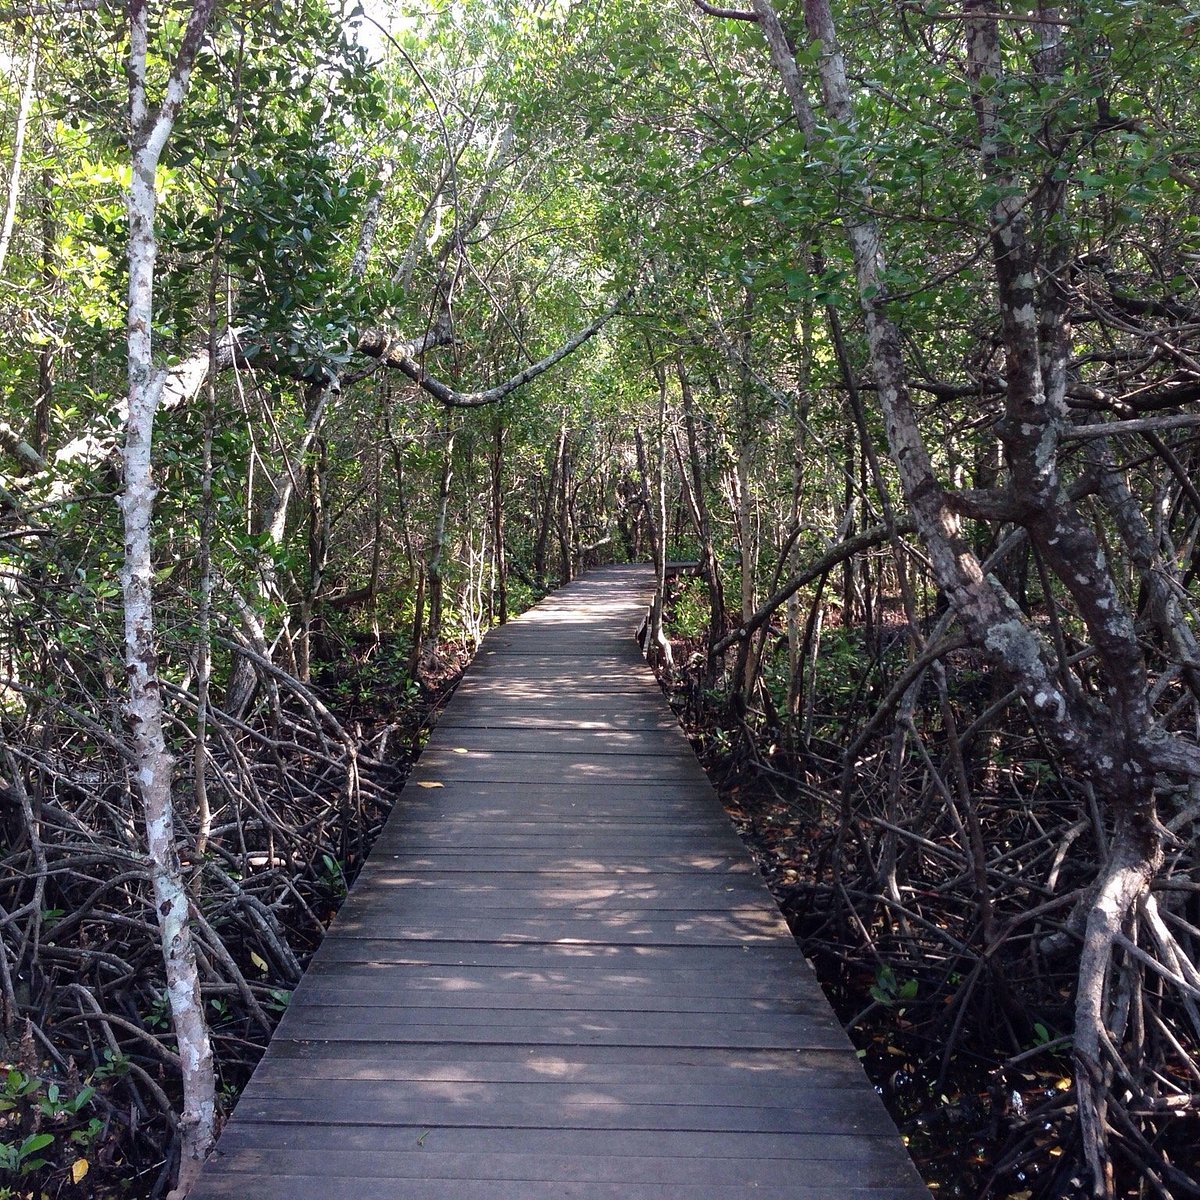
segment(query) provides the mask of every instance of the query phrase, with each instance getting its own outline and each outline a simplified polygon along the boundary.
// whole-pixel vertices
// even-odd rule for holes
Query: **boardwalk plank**
[[[439,1153],[432,1164],[427,1160],[434,1156],[376,1149],[367,1157],[357,1150],[333,1149],[315,1151],[303,1145],[275,1151],[231,1146],[226,1154],[229,1170],[270,1174],[332,1170],[343,1177],[368,1172],[370,1179],[405,1181],[417,1179],[478,1180],[483,1169],[490,1180],[584,1183],[706,1185],[728,1188],[794,1185],[799,1171],[795,1159],[713,1161],[707,1158],[638,1157],[616,1160],[557,1154],[516,1154],[509,1152],[489,1154],[483,1167],[476,1153]],[[804,1180],[809,1187],[848,1186],[845,1163],[810,1158],[803,1167]],[[853,1177],[864,1187],[882,1187],[890,1183],[888,1163],[866,1160]],[[818,1148],[828,1138],[791,1135]]]
[[[756,1083],[714,1084],[695,1071],[683,1096],[676,1084],[582,1083],[563,1084],[542,1079],[515,1082],[508,1080],[490,1081],[430,1079],[406,1079],[404,1088],[396,1088],[397,1080],[361,1076],[276,1074],[265,1076],[252,1095],[278,1100],[324,1102],[340,1105],[338,1098],[369,1103],[381,1114],[392,1115],[402,1094],[404,1104],[419,1104],[424,1112],[432,1112],[430,1105],[450,1105],[457,1111],[473,1110],[484,1103],[502,1103],[508,1110],[527,1109],[529,1113],[562,1107],[612,1109],[618,1118],[636,1108],[665,1110],[667,1119],[676,1120],[675,1108],[724,1108],[765,1109],[795,1113],[795,1090],[791,1081],[776,1087]],[[858,1080],[845,1078],[829,1086],[817,1108],[836,1121],[856,1116]],[[476,1127],[478,1120],[454,1121]],[[712,1113],[694,1119],[714,1120]],[[446,1121],[434,1121],[440,1128]]]
[[[466,727],[487,729],[518,728],[541,730],[561,729],[603,731],[649,730],[672,732],[679,728],[676,718],[660,704],[647,703],[623,707],[617,712],[607,700],[586,704],[577,701],[568,709],[553,699],[524,703],[517,712],[511,704],[500,701],[493,702],[456,696],[454,704],[439,720],[439,727],[449,732]]]
[[[796,1046],[797,1014],[827,1030],[836,1026],[812,997],[797,997],[768,1003],[739,998],[737,1003],[714,1004],[710,998],[631,999],[623,1006],[617,1003],[618,995],[597,998],[581,988],[577,994],[558,997],[529,996],[522,1002],[496,996],[492,1003],[467,1003],[456,1000],[455,1016],[464,1037],[471,1027],[492,1030],[499,1027],[535,1030],[538,1035],[568,1026],[616,1031],[633,1021],[641,1028],[638,1037],[678,1042],[681,1036],[676,1030],[681,1015],[687,1014],[687,1034],[714,1032],[730,1039],[729,1044],[738,1046],[741,1032],[778,1034],[786,1048]],[[369,988],[354,993],[356,1005],[346,1005],[344,997],[316,984],[303,992],[304,1008],[313,1010],[314,1018],[336,1019],[336,1010],[345,1009],[345,1017],[356,1017],[362,1022],[353,1033],[365,1035],[375,1028],[402,1038],[409,1028],[444,1020],[445,994],[440,1005],[421,993],[374,994]],[[297,1035],[305,1026],[301,1020],[292,1027]],[[356,1012],[362,1008],[370,1009],[370,1018]]]
[[[488,637],[444,716],[245,1093],[191,1200],[254,1196],[258,1200],[710,1200],[929,1200],[886,1114],[658,691],[629,636],[644,610],[649,575],[643,567],[596,571]]]
[[[422,921],[418,915],[399,917],[386,910],[372,912],[339,921],[338,932],[341,937],[387,938],[398,940],[533,942],[569,942],[573,944],[634,945],[740,945],[749,942],[773,940],[780,935],[781,918],[763,910],[735,913],[693,913],[686,917],[655,919],[632,909],[593,917],[586,914],[531,918],[505,912],[494,912],[474,917],[439,916],[435,914]]]
[[[503,1005],[506,997],[588,995],[594,998],[616,998],[636,1006],[641,997],[653,998],[663,1006],[709,998],[747,1005],[763,999],[792,1004],[794,994],[812,994],[812,980],[791,966],[781,967],[768,963],[757,964],[753,979],[741,973],[718,975],[712,969],[660,968],[652,970],[623,969],[591,964],[570,968],[504,964],[478,965],[368,962],[360,963],[322,961],[311,968],[300,985],[303,989],[329,983],[331,989],[344,988],[358,994],[374,989],[411,992],[454,993],[455,1002],[470,1006],[473,995],[481,995],[485,1001]]]
[[[370,881],[372,891],[385,893],[396,887],[412,887],[413,896],[406,904],[406,911],[416,913],[428,909],[461,911],[482,907],[489,911],[509,908],[550,911],[567,908],[580,913],[606,911],[635,904],[641,909],[658,912],[713,907],[726,903],[764,903],[760,886],[748,876],[725,876],[719,879],[694,875],[640,879],[610,874],[568,875],[531,872],[507,874],[482,881],[476,876],[442,872],[415,873],[398,870],[381,863],[364,868],[364,877]],[[371,902],[365,888],[347,901],[343,914]]]
[[[564,1099],[556,1102],[530,1103],[508,1100],[502,1095],[471,1100],[424,1099],[392,1084],[375,1085],[358,1081],[324,1081],[323,1096],[295,1097],[274,1091],[267,1098],[248,1092],[238,1104],[247,1118],[264,1123],[331,1123],[352,1126],[367,1124],[421,1125],[437,1128],[458,1126],[472,1128],[496,1121],[501,1112],[505,1129],[686,1131],[714,1133],[760,1132],[788,1134],[839,1133],[879,1136],[891,1131],[885,1113],[864,1107],[855,1093],[851,1102],[840,1103],[841,1089],[828,1089],[807,1108],[693,1104],[583,1103]]]
[[[724,949],[740,956],[751,950],[774,953],[778,948],[775,942],[756,943],[753,947],[737,945],[667,945],[655,946],[601,942],[481,942],[342,937],[334,931],[328,936],[321,949],[321,963],[370,962],[402,965],[408,963],[481,966],[499,963],[569,960],[573,966],[657,963],[693,964],[697,954],[714,962],[713,970],[718,971]],[[743,958],[729,963],[727,969],[738,974],[752,974],[767,958]],[[817,984],[811,983],[812,990],[819,995]]]
[[[734,872],[754,869],[744,854],[709,852],[700,857],[663,853],[612,853],[602,856],[594,853],[583,857],[573,850],[560,856],[559,861],[582,873],[606,873],[617,871],[632,876],[662,874],[694,874],[723,871]],[[482,849],[466,854],[455,848],[399,850],[392,851],[384,845],[382,852],[392,864],[410,870],[456,871],[476,875],[484,873],[527,872],[546,860],[546,847],[510,848],[504,851]]]
[[[457,724],[438,727],[440,736],[429,746],[452,749],[457,741],[469,742],[474,750],[498,753],[533,753],[558,757],[580,754],[593,755],[623,755],[646,759],[676,753],[687,742],[677,727],[628,729],[579,729],[561,725],[550,732],[545,729],[527,729],[523,724],[510,726]],[[464,734],[466,730],[472,731],[469,737]]]
[[[301,1075],[318,1078],[500,1082],[566,1082],[607,1086],[648,1079],[680,1089],[691,1089],[698,1084],[729,1085],[745,1084],[748,1079],[768,1087],[784,1086],[800,1079],[832,1087],[858,1087],[863,1077],[856,1061],[845,1053],[845,1048],[800,1050],[692,1049],[662,1046],[542,1048],[515,1046],[476,1046],[466,1055],[459,1045],[425,1045],[411,1048],[404,1056],[380,1056],[377,1045],[369,1042],[293,1041],[280,1038],[277,1051],[263,1062],[252,1086],[267,1085],[273,1078]]]
[[[522,784],[543,782],[557,784],[567,781],[590,785],[625,782],[649,789],[658,782],[700,784],[706,782],[703,772],[694,757],[643,756],[613,753],[609,754],[513,752],[509,753],[481,751],[467,753],[432,748],[425,751],[413,773],[413,779],[459,780]]]
[[[787,997],[710,996],[685,993],[666,998],[648,989],[642,996],[627,989],[596,993],[584,982],[556,991],[540,989],[532,995],[498,987],[490,992],[486,987],[465,996],[454,996],[456,1011],[527,1012],[538,1014],[542,1020],[553,1012],[574,1013],[585,1004],[595,1013],[659,1014],[664,1015],[765,1013],[810,1016],[820,1021],[824,1015],[809,1000]],[[368,981],[358,981],[354,993],[361,1003],[382,1010],[404,1010],[394,1020],[428,1019],[428,1013],[444,1008],[447,1000],[446,989],[437,985],[421,986],[406,983],[399,991],[394,985],[373,985]],[[335,979],[302,983],[296,994],[305,1003],[333,1007],[342,1001],[341,989]]]
[[[340,1148],[367,1158],[373,1149],[387,1149],[394,1153],[418,1151],[433,1158],[447,1153],[475,1155],[480,1170],[497,1154],[512,1153],[531,1158],[549,1152],[587,1161],[591,1173],[599,1169],[598,1159],[611,1159],[615,1164],[631,1159],[725,1161],[847,1162],[857,1167],[896,1166],[893,1137],[860,1137],[842,1133],[814,1135],[744,1133],[729,1142],[726,1155],[713,1156],[711,1133],[684,1131],[614,1131],[517,1129],[494,1124],[484,1127],[448,1127],[367,1125],[357,1129],[320,1123],[261,1130],[261,1123],[239,1120],[227,1127],[220,1146],[236,1149],[265,1142],[269,1135],[272,1145],[286,1150],[306,1146],[323,1154]]]
[[[452,1195],[457,1200],[746,1200],[745,1186],[723,1187],[709,1185],[653,1184],[542,1181],[452,1180],[418,1178],[405,1181],[404,1200],[443,1200]],[[265,1179],[256,1173],[247,1175],[230,1171],[214,1177],[206,1177],[190,1195],[191,1200],[215,1200],[219,1197],[254,1198],[258,1200],[293,1200],[309,1193],[312,1176],[278,1175]],[[926,1189],[888,1185],[881,1188],[812,1187],[799,1181],[782,1185],[755,1187],[753,1194],[756,1200],[929,1200]],[[378,1183],[377,1176],[331,1178],[320,1193],[324,1200],[363,1200],[373,1182]]]
[[[807,1016],[802,1022],[790,1015],[784,1020],[767,1021],[766,1016],[734,1025],[727,1020],[705,1019],[705,1014],[690,1014],[682,1021],[677,1014],[555,1011],[513,1013],[502,1010],[485,1013],[465,1009],[429,1014],[414,1010],[399,1016],[390,1010],[349,1004],[325,1005],[306,1003],[288,1024],[288,1037],[376,1041],[380,1046],[413,1043],[456,1043],[463,1046],[516,1043],[525,1046],[653,1046],[667,1044],[681,1048],[764,1049],[845,1049],[844,1035],[832,1017]]]

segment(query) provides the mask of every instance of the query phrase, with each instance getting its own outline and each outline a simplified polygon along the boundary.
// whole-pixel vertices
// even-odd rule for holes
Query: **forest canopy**
[[[0,20],[0,1070],[0,1195],[183,1195],[396,793],[430,707],[488,629],[598,561],[654,561],[657,584],[644,646],[758,848],[794,927],[821,964],[867,1060],[878,1059],[899,1120],[944,1123],[912,1144],[942,1194],[1053,1198],[1199,1195],[1200,997],[1200,647],[1197,642],[1200,426],[1200,13],[1184,2],[912,3],[435,0],[426,5],[23,0]],[[695,563],[695,576],[671,582],[671,560]]]

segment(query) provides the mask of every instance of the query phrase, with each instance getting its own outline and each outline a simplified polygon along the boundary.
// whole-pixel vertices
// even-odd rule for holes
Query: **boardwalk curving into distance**
[[[443,717],[349,897],[319,949],[191,1200],[732,1200],[930,1200],[888,1117],[632,640],[652,583],[648,568],[616,567],[592,572],[489,636]]]

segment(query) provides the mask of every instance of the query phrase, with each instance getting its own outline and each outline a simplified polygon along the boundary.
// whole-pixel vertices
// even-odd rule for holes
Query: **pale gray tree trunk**
[[[167,376],[153,361],[152,333],[156,249],[156,168],[184,99],[192,65],[210,20],[216,0],[199,0],[191,7],[183,39],[157,112],[150,107],[146,86],[148,18],[146,0],[130,0],[127,6],[130,46],[127,62],[132,174],[127,202],[129,283],[127,317],[128,409],[123,450],[124,488],[119,500],[124,523],[125,555],[122,582],[130,741],[137,761],[136,782],[146,821],[148,859],[166,976],[167,993],[181,1065],[184,1104],[180,1117],[181,1159],[175,1196],[186,1195],[214,1141],[215,1085],[211,1050],[189,920],[189,903],[175,839],[172,787],[173,760],[164,738],[162,693],[157,671],[153,593],[152,530],[155,489],[152,473],[153,422]]]
[[[426,572],[428,596],[428,619],[425,630],[422,660],[427,666],[436,659],[442,631],[448,514],[453,476],[453,460],[456,433],[450,411],[445,410],[443,426],[443,456],[438,495],[438,503]]]
[[[2,223],[0,227],[0,277],[2,275],[14,228],[19,201],[21,180],[23,171],[24,143],[35,90],[37,52],[35,45],[31,40],[26,69],[26,75],[20,100],[15,130],[13,153],[8,180],[8,194]]]

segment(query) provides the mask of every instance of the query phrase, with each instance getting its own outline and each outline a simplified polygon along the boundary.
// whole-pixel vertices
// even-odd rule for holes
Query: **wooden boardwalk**
[[[489,636],[443,717],[363,871],[314,959],[191,1200],[734,1200],[930,1200],[895,1131],[632,640],[651,584],[645,567],[596,570]]]

